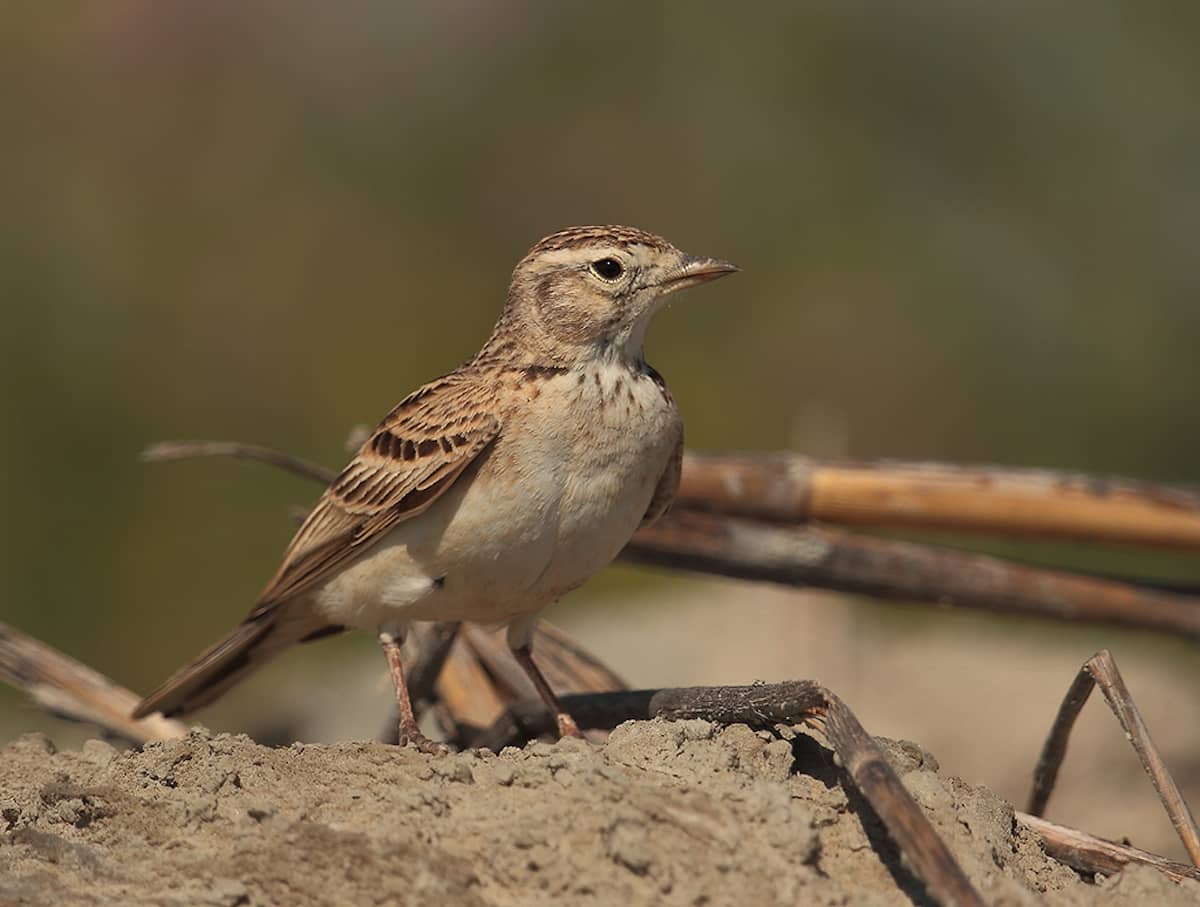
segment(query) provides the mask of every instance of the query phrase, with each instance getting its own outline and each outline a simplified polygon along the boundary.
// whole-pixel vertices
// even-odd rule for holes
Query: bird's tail
[[[343,629],[310,624],[306,626],[292,621],[280,622],[278,612],[255,613],[222,639],[207,649],[139,703],[132,715],[136,720],[158,711],[169,717],[191,712],[217,699],[232,686],[293,643],[320,637]]]

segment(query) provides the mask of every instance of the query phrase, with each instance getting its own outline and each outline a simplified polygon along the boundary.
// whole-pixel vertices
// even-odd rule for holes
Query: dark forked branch
[[[814,682],[799,681],[790,683],[728,688],[695,688],[675,690],[648,690],[566,696],[563,701],[576,717],[581,727],[611,729],[626,720],[701,718],[720,723],[743,723],[756,728],[771,728],[779,724],[809,723],[821,727],[854,783],[889,828],[912,817],[903,805],[893,808],[891,790],[895,773],[879,769],[881,753],[843,703],[827,711],[822,720],[821,703],[834,697]],[[1037,834],[1049,855],[1081,872],[1112,875],[1131,863],[1148,865],[1176,880],[1187,878],[1200,880],[1200,870],[1166,859],[1160,855],[1097,837],[1079,830],[1049,822],[1039,816],[1017,812],[1016,821]],[[553,731],[553,725],[542,704],[534,698],[513,702],[506,713],[474,741],[475,745],[495,749]],[[906,854],[915,843],[896,836]],[[938,864],[937,854],[926,854],[927,861]]]
[[[877,742],[870,737],[844,702],[827,689],[812,681],[733,687],[704,687],[574,695],[561,699],[582,727],[610,729],[625,720],[700,718],[722,724],[742,723],[758,729],[809,723],[823,731],[850,779],[876,813],[937,902],[943,905],[983,905],[983,901],[887,761]],[[495,749],[554,728],[541,702],[525,701],[516,704],[474,743]]]

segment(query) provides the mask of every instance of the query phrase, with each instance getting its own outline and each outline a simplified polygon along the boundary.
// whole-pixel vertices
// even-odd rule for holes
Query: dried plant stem
[[[164,441],[147,447],[140,455],[141,460],[148,462],[163,462],[202,457],[222,457],[258,461],[322,484],[330,484],[336,476],[336,472],[298,457],[266,447],[238,442],[203,441]]]
[[[936,463],[869,462],[824,462],[790,454],[745,454],[707,455],[691,453],[686,456],[677,507],[776,522],[803,523],[815,521],[858,526],[958,530],[1008,536],[1055,538],[1200,551],[1200,489],[1037,469],[956,466]]]
[[[1040,817],[1044,812],[1065,755],[1070,733],[1081,710],[1093,689],[1098,685],[1157,791],[1167,813],[1194,865],[1200,866],[1200,830],[1177,784],[1167,768],[1123,679],[1109,650],[1104,649],[1088,660],[1079,671],[1065,696],[1037,763],[1027,812]]]
[[[1079,871],[1114,875],[1130,864],[1146,864],[1176,881],[1184,879],[1200,880],[1200,870],[1141,849],[1100,838],[1079,830],[1057,824],[1027,813],[1017,812],[1015,818],[1018,824],[1027,827],[1039,836],[1047,854]]]
[[[189,731],[186,724],[157,715],[134,721],[130,716],[140,697],[92,669],[59,651],[7,625],[0,623],[0,679],[25,692],[41,707],[51,713],[73,720],[92,724],[115,736],[137,743],[182,737]]]
[[[672,511],[655,525],[640,531],[620,555],[628,562],[804,587],[808,586],[902,601],[927,601],[947,605],[1080,622],[1104,622],[1152,629],[1200,639],[1200,599],[1064,571],[1026,566],[983,555],[975,555],[934,546],[873,537],[831,528],[796,528],[758,523],[690,511]]]

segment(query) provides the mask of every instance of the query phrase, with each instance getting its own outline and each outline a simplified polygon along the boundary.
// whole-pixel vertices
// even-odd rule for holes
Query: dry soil
[[[7,905],[355,905],[368,904],[567,905],[900,905],[929,903],[866,807],[842,788],[828,752],[803,735],[791,741],[738,726],[721,729],[702,721],[627,723],[602,746],[576,741],[438,758],[374,743],[264,747],[244,737],[197,732],[185,739],[121,753],[102,741],[90,741],[78,751],[60,752],[42,735],[28,735],[0,750],[0,903]],[[933,758],[910,743],[886,743],[890,759],[990,904],[1002,905],[1179,905],[1200,903],[1200,884],[1175,885],[1146,868],[1088,882],[1044,855],[1034,837],[1014,828],[1012,807],[987,791],[941,774]]]

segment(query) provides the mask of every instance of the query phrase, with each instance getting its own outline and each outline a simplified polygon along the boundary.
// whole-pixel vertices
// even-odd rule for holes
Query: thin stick
[[[1027,806],[1028,813],[1038,817],[1044,816],[1049,799],[1056,784],[1058,775],[1067,750],[1070,734],[1080,713],[1096,684],[1086,664],[1077,673],[1065,695],[1035,766],[1033,784]]]
[[[849,708],[832,692],[824,690],[830,705],[820,725],[856,785],[880,817],[892,838],[911,863],[933,897],[943,905],[983,905],[983,901],[943,841],[936,833],[922,811],[905,788],[874,739],[870,737]]]
[[[676,507],[771,521],[797,523],[816,521],[859,526],[956,530],[1014,536],[1075,539],[1092,542],[1153,546],[1193,551],[1200,550],[1200,489],[1046,470],[956,466],[936,463],[878,462],[874,463],[824,462],[788,454],[689,455],[685,459]]]
[[[900,601],[920,601],[1081,622],[1101,622],[1148,628],[1200,639],[1200,597],[1183,596],[1059,570],[1023,566],[995,558],[926,545],[868,536],[830,528],[796,528],[770,525],[688,511],[672,512],[655,524],[640,531],[620,555],[623,561],[803,587],[809,586]]]
[[[1028,828],[1040,837],[1046,853],[1053,858],[1079,871],[1114,875],[1130,864],[1144,864],[1152,867],[1175,881],[1186,879],[1200,880],[1200,870],[1147,851],[1101,838],[1076,829],[1050,822],[1038,816],[1016,811],[1015,816],[1017,824]]]
[[[788,523],[822,522],[879,527],[959,530],[1009,536],[1076,539],[1081,541],[1200,550],[1200,489],[1046,470],[969,467],[932,463],[827,463],[792,455],[769,454],[709,455],[688,453],[675,508]],[[147,461],[164,461],[211,455],[257,460],[327,485],[337,474],[316,464],[266,447],[235,442],[171,441],[150,446],[141,456]]]
[[[299,476],[327,485],[336,478],[336,473],[324,467],[295,456],[262,446],[235,442],[203,441],[166,441],[151,445],[141,452],[140,459],[147,462],[163,462],[202,457],[224,457],[262,462]]]
[[[1194,865],[1200,867],[1200,829],[1176,782],[1167,767],[1159,749],[1154,743],[1143,718],[1132,697],[1109,650],[1103,649],[1089,661],[1089,668],[1110,707],[1138,755],[1146,772],[1150,777],[1167,813]]]
[[[0,623],[0,679],[27,693],[41,708],[67,719],[96,725],[109,733],[135,743],[178,738],[188,734],[188,727],[181,722],[154,715],[135,721],[129,717],[141,697],[72,658],[5,624]]]
[[[625,720],[700,718],[722,724],[744,723],[759,729],[813,721],[821,728],[855,786],[877,814],[936,902],[943,905],[983,905],[982,899],[889,764],[877,743],[869,736],[844,702],[829,690],[810,680],[784,683],[728,687],[699,687],[563,696],[562,704],[576,719],[581,728],[610,728]],[[494,749],[519,740],[523,733],[550,731],[554,725],[539,700],[516,702],[505,716],[475,742]]]
[[[1150,778],[1167,813],[1194,865],[1200,866],[1200,829],[1150,734],[1109,650],[1103,649],[1085,663],[1068,690],[1038,760],[1029,806],[1029,813],[1039,817],[1044,812],[1066,752],[1068,738],[1076,720],[1093,687],[1098,685]]]

